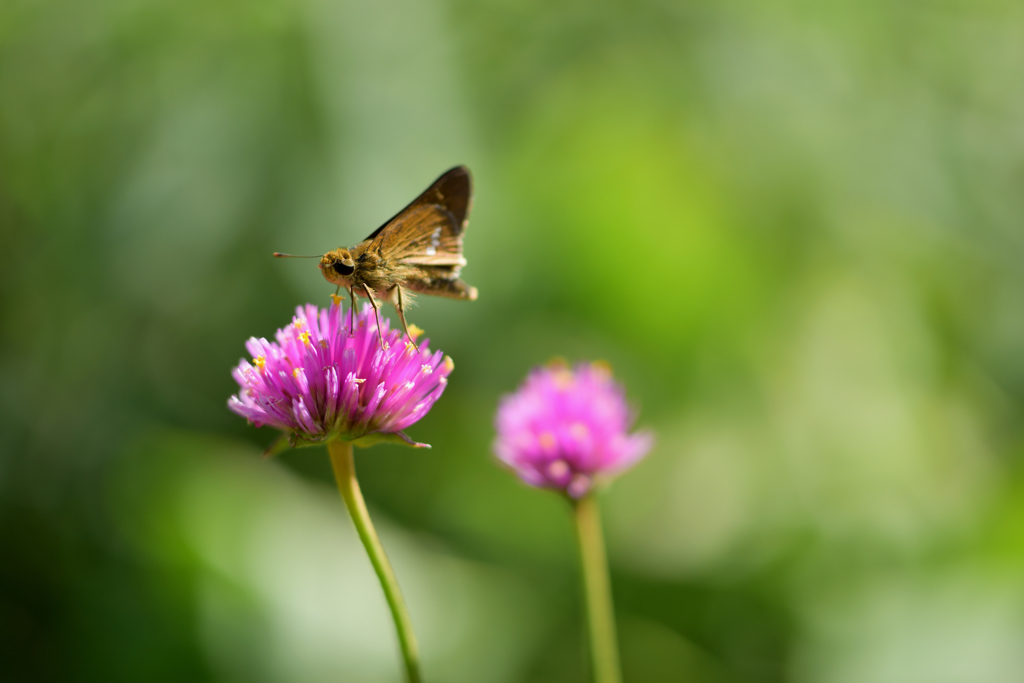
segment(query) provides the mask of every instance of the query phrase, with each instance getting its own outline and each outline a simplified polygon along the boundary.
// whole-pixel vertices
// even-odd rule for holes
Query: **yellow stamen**
[[[266,361],[265,356],[261,355],[253,359],[253,363],[257,368],[261,370],[265,367]]]
[[[326,339],[322,339],[318,342],[320,346],[320,347],[326,350],[327,349],[329,345]]]
[[[569,431],[572,436],[578,440],[583,440],[589,438],[589,430],[582,422],[575,422],[570,426]]]
[[[338,306],[340,307],[343,300],[343,297],[337,294],[332,293],[330,296],[333,301],[334,305]]]
[[[305,320],[304,320],[300,318],[296,318],[295,320],[294,318],[293,324],[296,329],[301,329],[305,324]]]
[[[299,337],[305,345],[309,345],[310,341],[310,334],[308,331],[304,331],[299,334]]]
[[[411,324],[408,329],[409,336],[415,341],[419,336],[423,334],[423,330],[414,324]]]
[[[300,368],[295,368],[292,373],[294,378],[298,379],[301,371]]]
[[[446,371],[450,373],[454,368],[454,363],[450,356],[446,356],[443,362]]]
[[[567,463],[562,460],[556,460],[548,466],[548,471],[551,476],[559,479],[570,473],[570,469]]]
[[[555,367],[552,376],[556,386],[560,391],[565,391],[572,387],[574,379],[572,372],[564,367]]]
[[[432,368],[429,364],[425,364],[421,366],[421,369],[424,374],[432,374]]]

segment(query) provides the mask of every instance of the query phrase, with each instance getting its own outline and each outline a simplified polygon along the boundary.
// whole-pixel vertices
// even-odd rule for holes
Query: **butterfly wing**
[[[462,235],[467,225],[472,196],[471,177],[467,167],[459,166],[447,171],[417,198],[368,237],[368,249],[378,252],[385,259],[397,261],[405,265],[429,267],[431,272],[441,276],[447,271],[450,278],[457,278],[459,270],[466,262],[462,255]]]

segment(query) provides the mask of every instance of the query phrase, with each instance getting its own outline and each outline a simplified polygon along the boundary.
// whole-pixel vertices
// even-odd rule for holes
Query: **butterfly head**
[[[344,248],[340,248],[322,255],[319,266],[325,279],[333,284],[343,287],[351,287],[351,276],[355,269],[355,262],[350,251]]]

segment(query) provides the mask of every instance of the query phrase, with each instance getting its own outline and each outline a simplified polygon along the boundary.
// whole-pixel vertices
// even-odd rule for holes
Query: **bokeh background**
[[[319,0],[6,0],[0,10],[0,679],[12,681],[399,681],[398,657],[384,602],[334,489],[325,452],[312,448],[261,461],[272,430],[255,430],[225,408],[246,337],[271,335],[301,302],[327,303],[330,290],[311,262],[272,260],[272,250],[311,254],[357,242],[455,163],[469,164],[477,181],[464,276],[482,292],[477,303],[421,298],[411,317],[457,364],[447,394],[410,435],[435,446],[429,453],[384,446],[356,453],[363,486],[409,599],[431,682],[585,682],[587,673],[573,534],[564,504],[496,467],[490,451],[494,407],[534,365],[554,357],[609,360],[658,446],[603,497],[626,680],[707,683],[995,683],[1024,681],[1024,4],[1010,0],[887,2],[396,0],[366,3]]]

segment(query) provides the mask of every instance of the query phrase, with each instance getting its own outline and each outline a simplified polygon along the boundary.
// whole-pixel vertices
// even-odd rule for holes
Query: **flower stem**
[[[405,666],[408,683],[421,683],[420,666],[418,648],[411,621],[394,572],[372,523],[356,478],[351,442],[334,439],[327,444],[338,488],[383,589],[395,624]]]
[[[612,597],[603,537],[598,506],[594,495],[588,495],[574,502],[574,514],[580,551],[588,625],[593,679],[595,683],[620,683],[621,679]]]

